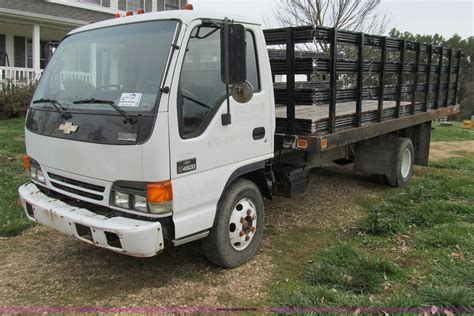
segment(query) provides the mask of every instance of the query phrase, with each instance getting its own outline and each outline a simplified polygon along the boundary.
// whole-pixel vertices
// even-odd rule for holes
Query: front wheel
[[[208,259],[213,263],[224,268],[234,268],[243,264],[252,258],[258,249],[262,238],[264,223],[264,205],[262,196],[257,186],[251,181],[244,179],[238,179],[225,191],[218,206],[214,225],[208,237],[202,241],[202,246],[204,253]]]

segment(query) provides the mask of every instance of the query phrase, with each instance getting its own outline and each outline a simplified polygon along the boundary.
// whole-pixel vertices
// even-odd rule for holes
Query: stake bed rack
[[[348,144],[391,132],[395,126],[410,126],[416,123],[420,124],[439,117],[451,115],[458,112],[457,98],[459,85],[461,51],[415,42],[324,27],[303,26],[264,30],[266,43],[269,48],[270,63],[274,82],[277,75],[286,75],[286,83],[274,83],[277,121],[276,134],[279,139],[294,139],[303,135],[315,144],[329,144],[316,150],[321,151],[336,147],[340,144]],[[327,53],[297,50],[298,45],[305,44],[310,47],[316,47],[316,43],[327,48]],[[356,57],[349,61],[342,52],[343,47]],[[296,75],[306,75],[307,82],[296,82]]]

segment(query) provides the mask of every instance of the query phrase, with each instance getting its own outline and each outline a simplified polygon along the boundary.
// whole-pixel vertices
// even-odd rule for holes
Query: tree
[[[461,50],[464,56],[461,60],[461,67],[462,71],[460,81],[459,94],[459,98],[461,105],[460,119],[470,118],[474,113],[474,35],[466,39],[462,39],[458,34],[455,34],[450,38],[446,40],[444,37],[438,34],[432,35],[413,34],[408,32],[401,32],[396,29],[392,29],[389,34],[390,37],[422,42],[429,44]]]
[[[295,26],[308,25],[334,27],[352,31],[381,34],[385,33],[389,20],[386,15],[381,11],[380,6],[381,0],[280,0],[277,7],[276,16],[277,20],[284,26]],[[324,51],[328,50],[326,46],[316,43]]]

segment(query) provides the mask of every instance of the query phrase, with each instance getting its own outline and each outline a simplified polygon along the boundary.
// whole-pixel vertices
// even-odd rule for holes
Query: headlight
[[[33,180],[37,180],[37,172],[38,170],[36,166],[30,166],[29,170],[29,174],[30,176]]]
[[[144,196],[134,195],[133,198],[133,209],[143,212],[148,212],[147,198]]]
[[[45,183],[45,178],[43,172],[42,173],[41,169],[38,169],[36,173],[37,173],[37,179],[36,177],[37,181],[38,181],[42,183]]]
[[[125,193],[120,193],[122,192],[115,191],[114,196],[114,205],[115,205],[119,207],[129,209],[130,207],[130,195]]]
[[[129,187],[119,185],[113,189],[112,197],[112,204],[118,207],[145,213],[157,214],[165,214],[173,212],[173,205],[172,201],[173,197],[171,181],[164,181],[166,182],[154,183],[139,183]]]
[[[46,183],[44,174],[43,173],[39,165],[36,161],[30,161],[28,168],[28,172],[31,179],[39,182],[44,184],[45,183]]]

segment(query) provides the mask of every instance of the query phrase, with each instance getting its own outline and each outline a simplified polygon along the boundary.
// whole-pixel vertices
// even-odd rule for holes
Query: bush
[[[0,119],[6,119],[19,117],[24,116],[33,96],[35,85],[31,84],[26,85],[4,85],[0,90]]]

